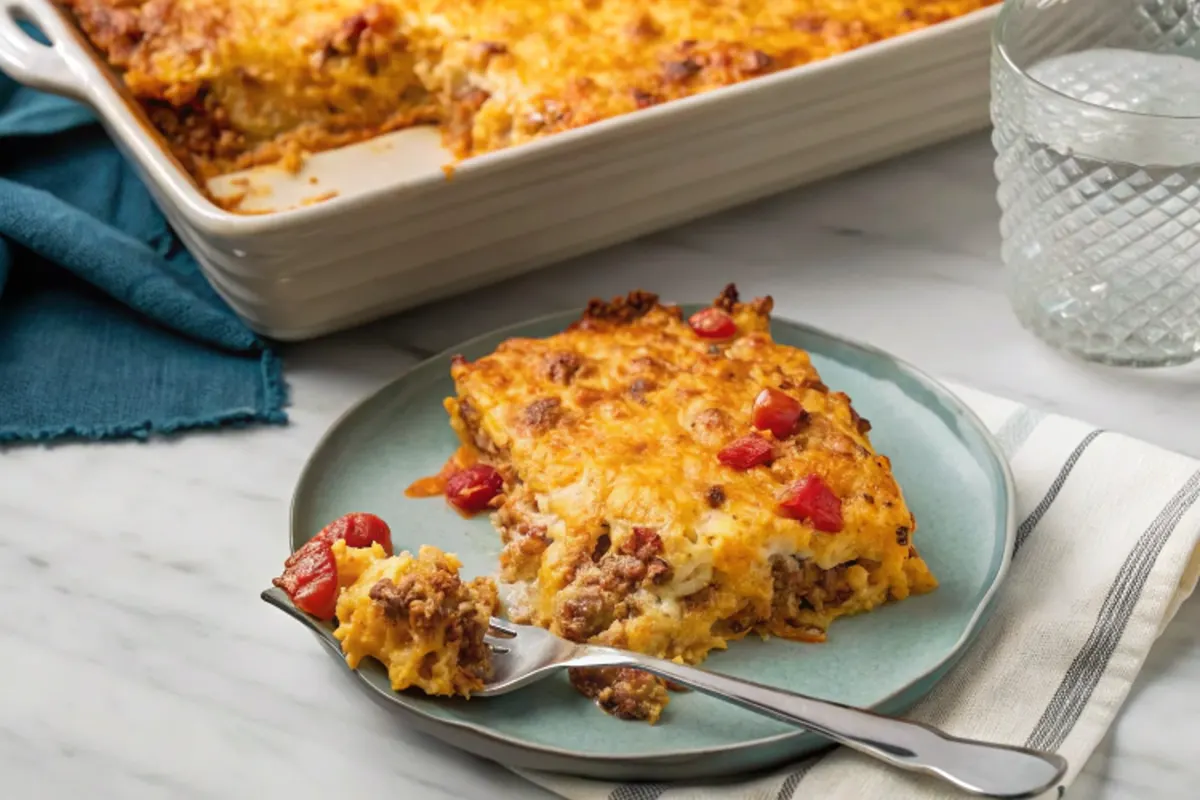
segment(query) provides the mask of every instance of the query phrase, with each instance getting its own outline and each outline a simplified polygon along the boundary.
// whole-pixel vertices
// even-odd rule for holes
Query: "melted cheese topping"
[[[335,631],[349,666],[356,669],[364,658],[372,657],[386,666],[392,687],[398,691],[414,686],[431,695],[467,695],[482,688],[491,668],[490,651],[481,640],[498,605],[495,583],[483,577],[466,583],[458,577],[459,559],[430,546],[422,546],[417,556],[404,552],[389,558],[378,543],[369,548],[350,548],[340,540],[332,545],[341,589],[335,612],[339,623]]]
[[[503,580],[520,586],[524,601],[513,619],[545,626],[567,638],[599,642],[692,662],[750,632],[819,642],[832,619],[935,588],[936,582],[910,541],[916,526],[885,456],[873,452],[866,423],[853,410],[849,396],[826,389],[805,351],[775,343],[769,332],[770,299],[739,304],[731,286],[715,304],[729,312],[739,328],[736,337],[720,344],[698,337],[674,309],[641,292],[611,304],[593,303],[584,319],[566,332],[543,339],[511,339],[474,364],[460,360],[451,368],[458,394],[446,403],[463,442],[509,475],[509,491],[494,520],[504,538]],[[742,471],[721,464],[716,455],[728,443],[750,433],[753,399],[765,386],[778,389],[799,400],[809,417],[796,435],[776,443],[773,463]],[[819,476],[841,500],[844,529],[829,534],[776,511],[783,488],[810,474]]]
[[[281,158],[294,162],[302,151],[330,147],[421,122],[440,122],[449,148],[460,158],[503,148],[542,136],[818,60],[966,14],[999,0],[214,0],[60,0],[146,108],[185,165],[200,177]]]

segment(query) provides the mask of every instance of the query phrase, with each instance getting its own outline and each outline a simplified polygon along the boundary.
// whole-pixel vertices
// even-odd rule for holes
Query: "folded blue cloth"
[[[0,73],[0,442],[85,438],[143,437],[193,428],[252,423],[285,423],[286,392],[279,357],[244,325],[204,280],[194,259],[181,245],[141,182],[85,106],[22,87]]]

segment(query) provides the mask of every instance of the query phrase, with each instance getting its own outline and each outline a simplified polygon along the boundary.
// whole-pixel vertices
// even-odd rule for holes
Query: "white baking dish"
[[[211,203],[171,156],[140,110],[63,12],[46,0],[0,0],[0,68],[22,83],[88,102],[138,171],[216,289],[254,330],[277,339],[303,339],[363,322],[422,302],[624,240],[758,197],[880,160],[988,125],[988,40],[997,7],[828,59],[468,160],[444,171],[450,160],[432,129],[412,129],[310,157],[298,176],[270,166],[216,179],[208,186],[216,195],[249,189],[244,210],[276,209],[273,214],[233,214]],[[20,18],[34,22],[54,43],[47,48],[32,41],[14,23]]]

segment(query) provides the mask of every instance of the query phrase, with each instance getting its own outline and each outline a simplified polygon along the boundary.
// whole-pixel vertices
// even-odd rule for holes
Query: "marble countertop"
[[[1195,425],[1200,368],[1134,373],[1077,364],[1048,351],[1018,327],[1003,296],[990,146],[979,134],[816,186],[805,188],[354,331],[285,349],[293,403],[288,427],[189,435],[172,441],[22,448],[0,453],[0,597],[4,687],[0,692],[0,774],[7,796],[17,797],[294,798],[369,795],[383,790],[397,798],[543,798],[549,796],[503,770],[423,738],[362,696],[306,633],[257,597],[284,554],[289,494],[306,456],[329,424],[354,402],[432,352],[502,324],[640,286],[680,301],[708,300],[731,278],[747,294],[772,294],[778,313],[885,347],[932,373],[1200,456],[1200,426]],[[1117,722],[1071,792],[1072,797],[1117,800],[1195,797],[1200,771],[1195,745],[1200,729],[1200,600],[1188,601],[1153,651]]]

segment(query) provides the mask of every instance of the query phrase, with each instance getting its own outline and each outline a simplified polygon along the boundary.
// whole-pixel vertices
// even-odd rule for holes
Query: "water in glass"
[[[1187,55],[1103,47],[1050,56],[1019,72],[998,53],[993,68],[993,115],[1003,248],[1013,306],[1022,323],[1051,344],[1090,360],[1123,365],[1151,366],[1184,363],[1200,356],[1200,140],[1161,118],[1200,117],[1200,61]]]

